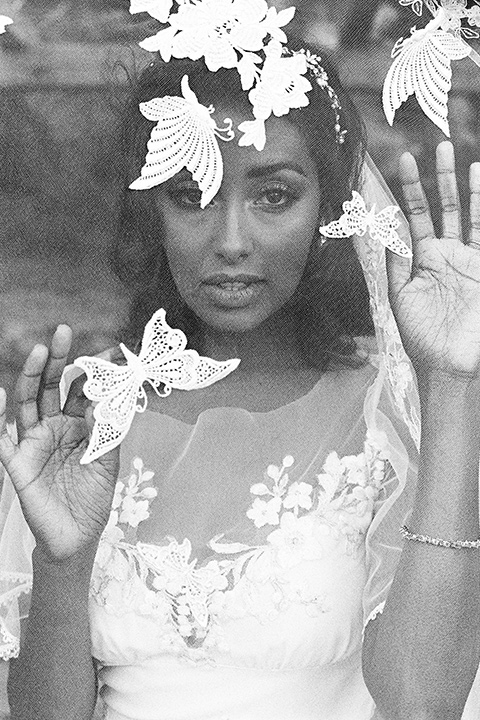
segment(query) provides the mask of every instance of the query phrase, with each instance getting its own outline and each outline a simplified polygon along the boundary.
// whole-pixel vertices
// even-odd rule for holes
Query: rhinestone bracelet
[[[404,525],[399,529],[404,539],[448,548],[461,549],[480,549],[480,538],[474,541],[446,540],[438,538],[434,538],[430,536],[422,534],[417,534],[410,532],[408,528]]]

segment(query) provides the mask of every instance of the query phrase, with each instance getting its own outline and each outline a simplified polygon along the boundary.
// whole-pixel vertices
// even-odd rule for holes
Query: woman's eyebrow
[[[297,163],[289,161],[277,162],[252,168],[247,171],[247,177],[252,178],[260,177],[274,173],[283,170],[292,170],[305,177],[308,177],[305,168],[301,165]]]

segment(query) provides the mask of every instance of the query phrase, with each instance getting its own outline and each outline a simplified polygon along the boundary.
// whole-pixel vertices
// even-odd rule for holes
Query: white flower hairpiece
[[[6,27],[14,22],[13,21],[10,17],[4,15],[0,15],[0,34],[2,34],[6,32]]]
[[[410,37],[397,41],[392,52],[394,60],[385,80],[383,90],[383,105],[385,114],[389,124],[393,124],[395,112],[410,95],[414,94],[425,114],[448,136],[450,135],[448,120],[448,94],[451,87],[451,61],[462,59],[468,56],[480,66],[480,56],[466,43],[464,39],[479,38],[479,32],[473,27],[480,27],[480,7],[478,3],[471,8],[467,8],[467,0],[399,0],[401,5],[410,7],[420,17],[425,5],[434,18],[422,29],[412,28]],[[463,23],[466,19],[468,27]]]
[[[130,0],[130,13],[145,12],[168,26],[140,43],[141,47],[152,52],[159,52],[165,63],[174,58],[203,59],[208,69],[213,72],[221,68],[235,68],[239,74],[243,91],[247,91],[254,119],[241,122],[237,128],[242,134],[238,142],[240,146],[253,146],[261,152],[266,144],[265,122],[272,114],[278,117],[288,114],[291,109],[308,106],[312,86],[307,74],[328,94],[335,117],[334,130],[338,145],[344,142],[346,131],[341,129],[339,99],[329,82],[320,57],[303,50],[294,52],[285,47],[288,38],[282,28],[294,17],[295,8],[291,7],[279,12],[262,0],[176,0],[176,12],[172,12],[174,0]],[[230,141],[234,136],[231,120],[226,119],[227,127],[220,129],[210,116],[214,108],[201,105],[189,87],[186,75],[182,81],[182,97],[155,98],[140,105],[142,115],[157,122],[148,144],[148,155],[140,176],[130,187],[134,189],[147,189],[164,182],[184,167],[191,171],[202,192],[201,207],[205,207],[215,195],[221,184],[223,172],[221,153],[216,138]]]
[[[214,72],[220,68],[238,68],[239,58],[246,58],[245,67],[254,60],[248,55],[263,50],[267,35],[283,44],[287,41],[286,34],[280,29],[291,21],[295,12],[293,7],[279,12],[274,8],[269,8],[265,0],[181,0],[176,13],[162,15],[169,27],[140,43],[140,46],[149,51],[159,51],[164,61],[168,62],[173,57],[197,60],[203,57],[209,70]],[[135,0],[131,0],[131,9],[141,5],[144,11],[157,18],[160,14],[159,9],[165,9],[169,3],[172,8],[173,2],[161,0],[139,2]]]

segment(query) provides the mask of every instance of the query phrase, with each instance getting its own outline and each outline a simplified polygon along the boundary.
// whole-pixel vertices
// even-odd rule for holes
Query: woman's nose
[[[246,219],[240,207],[237,204],[233,203],[224,207],[224,211],[219,218],[216,229],[215,248],[218,255],[231,264],[237,263],[250,255],[253,249],[253,239]]]

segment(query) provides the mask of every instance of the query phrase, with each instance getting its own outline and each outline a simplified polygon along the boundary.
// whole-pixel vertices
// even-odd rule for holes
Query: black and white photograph
[[[480,0],[0,0],[0,720],[480,720]]]

